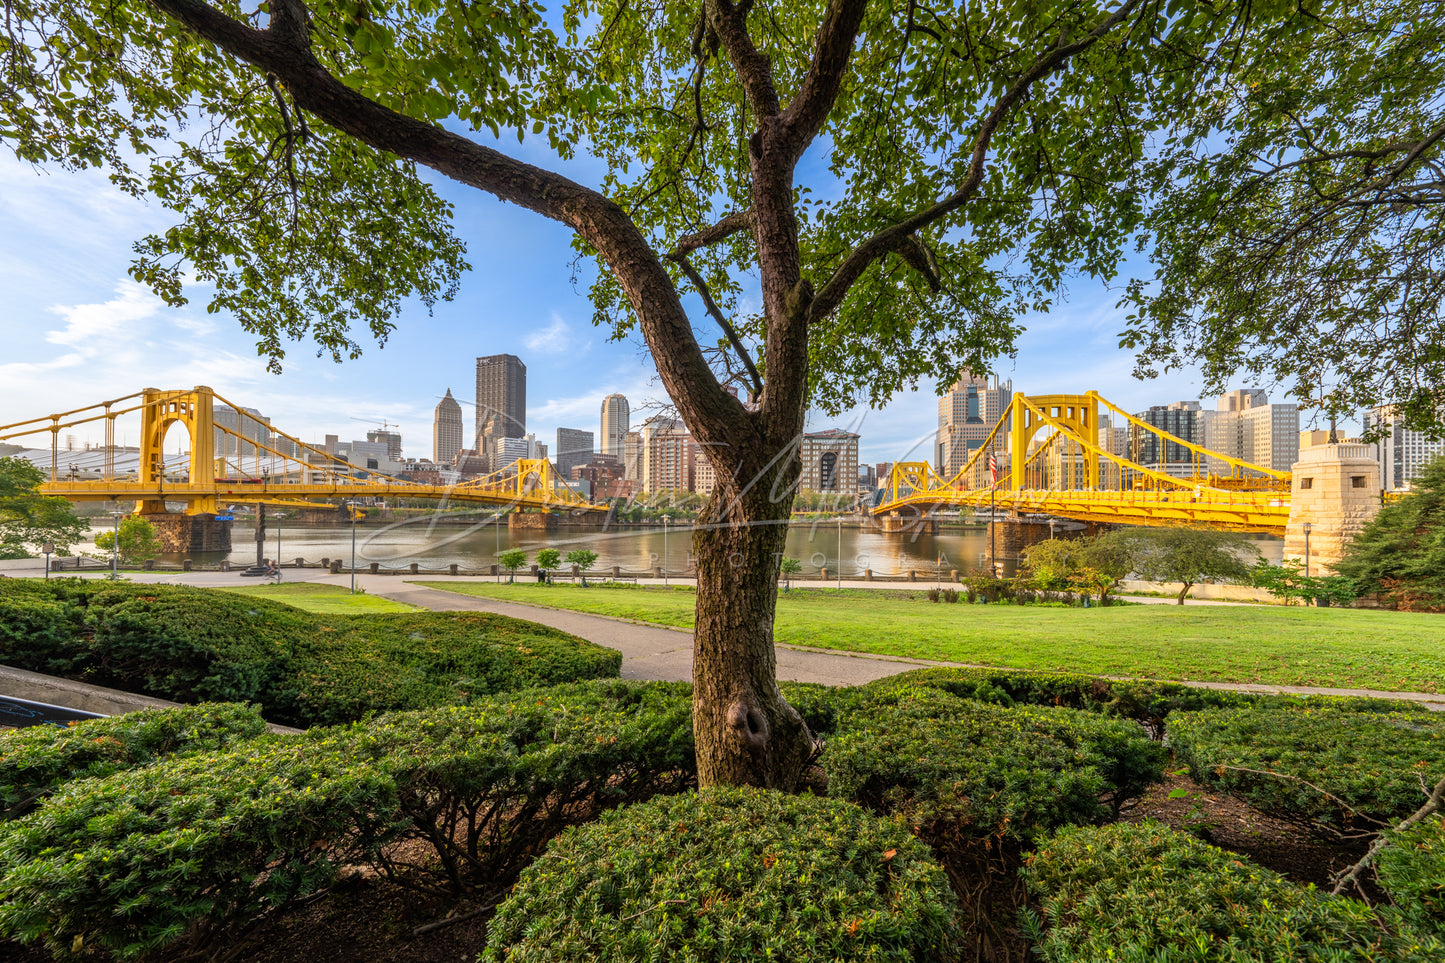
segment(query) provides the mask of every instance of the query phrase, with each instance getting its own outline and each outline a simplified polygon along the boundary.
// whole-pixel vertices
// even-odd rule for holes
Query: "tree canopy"
[[[89,522],[76,517],[70,504],[62,498],[42,496],[39,491],[45,475],[27,460],[16,457],[0,457],[0,558],[21,558],[33,556],[45,542],[53,542],[59,555],[69,554],[70,546],[84,539],[89,531]]]
[[[1144,580],[1182,583],[1176,600],[1182,605],[1193,585],[1200,582],[1248,582],[1251,568],[1243,557],[1259,555],[1247,538],[1236,533],[1180,527],[1142,528],[1134,533],[1136,545],[1132,560],[1133,572]]]
[[[1344,556],[1334,567],[1336,574],[1349,578],[1358,594],[1377,594],[1407,609],[1445,610],[1445,456],[1432,461],[1412,483],[1412,492],[1386,505],[1346,548]]]
[[[1268,25],[1245,33],[1226,70],[1197,72],[1197,101],[1153,161],[1166,176],[1146,224],[1146,243],[1158,270],[1152,282],[1134,280],[1126,300],[1136,309],[1123,343],[1139,350],[1139,372],[1148,375],[1176,366],[1200,365],[1210,388],[1224,389],[1243,373],[1254,383],[1276,382],[1297,400],[1343,417],[1376,405],[1396,405],[1410,426],[1445,435],[1445,323],[1440,315],[1445,286],[1445,157],[1445,7],[1433,0],[1361,0],[1303,5],[1319,29],[1289,29]]]

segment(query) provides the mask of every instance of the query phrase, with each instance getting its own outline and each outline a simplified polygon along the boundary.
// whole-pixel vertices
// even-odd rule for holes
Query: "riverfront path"
[[[623,652],[622,678],[691,682],[693,637],[690,631],[602,616],[437,590],[407,583],[398,584],[393,577],[366,584],[367,593],[434,611],[476,611],[493,613],[542,624]],[[909,670],[942,663],[851,654],[780,645],[776,649],[779,679],[822,683],[830,685],[856,685]]]

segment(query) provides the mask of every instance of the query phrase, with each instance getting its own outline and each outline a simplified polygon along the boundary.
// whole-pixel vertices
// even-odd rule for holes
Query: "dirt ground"
[[[490,898],[456,900],[422,895],[359,876],[344,881],[322,898],[265,921],[228,948],[226,963],[462,963],[473,960],[485,945],[487,925],[491,915]],[[1123,812],[1121,819],[1131,822],[1154,818],[1179,829],[1195,831],[1214,844],[1239,853],[1300,883],[1330,884],[1331,875],[1349,867],[1363,851],[1362,843],[1339,844],[1321,840],[1293,825],[1266,817],[1232,797],[1211,793],[1184,775],[1173,775]],[[1002,866],[992,866],[992,883],[980,882],[960,903],[972,959],[984,963],[1012,963],[1030,957],[1013,919],[1023,890]],[[11,963],[49,963],[48,953],[0,941],[0,958]],[[1175,789],[1186,790],[1187,797],[1169,798]]]

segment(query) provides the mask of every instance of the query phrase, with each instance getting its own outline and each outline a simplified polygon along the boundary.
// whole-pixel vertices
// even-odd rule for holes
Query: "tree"
[[[1072,584],[1086,594],[1096,594],[1100,604],[1108,604],[1108,595],[1133,570],[1138,552],[1136,533],[1127,529],[1117,529],[1100,535],[1077,539],[1073,555],[1074,569],[1070,577]]]
[[[565,561],[576,568],[580,574],[583,587],[587,587],[586,574],[596,562],[598,555],[595,551],[587,549],[574,549],[565,555]]]
[[[84,539],[90,530],[88,522],[76,517],[70,504],[62,498],[42,496],[39,491],[45,475],[28,460],[16,457],[0,457],[0,558],[27,558],[46,541],[54,544],[59,555],[67,555],[71,545]]]
[[[1344,556],[1334,567],[1336,574],[1349,579],[1358,594],[1378,594],[1406,609],[1445,610],[1445,456],[1430,462],[1414,481],[1409,494],[1384,506],[1371,522],[1346,546]]]
[[[539,568],[549,571],[555,570],[561,564],[561,552],[554,548],[546,548],[538,551],[536,558],[536,563]]]
[[[143,518],[131,514],[119,520],[117,530],[96,534],[95,543],[98,551],[108,559],[114,551],[121,561],[134,565],[155,557],[160,552],[160,545],[153,526]],[[119,547],[117,551],[117,535]]]
[[[509,584],[514,582],[515,571],[527,563],[527,551],[519,549],[513,549],[502,552],[498,556],[499,564],[509,572]]]
[[[1075,566],[1074,558],[1078,539],[1051,539],[1031,545],[1024,549],[1023,559],[1038,587],[1046,591],[1062,591],[1070,587],[1070,576]]]
[[[1181,606],[1193,585],[1199,582],[1246,582],[1250,576],[1250,567],[1243,559],[1245,552],[1258,556],[1248,539],[1235,533],[1179,527],[1141,529],[1134,534],[1138,544],[1134,557],[1134,571],[1140,578],[1152,581],[1183,583],[1176,600]]]
[[[1296,559],[1284,559],[1278,566],[1261,559],[1257,561],[1250,574],[1251,584],[1266,591],[1283,601],[1286,606],[1293,604],[1293,598],[1308,598],[1307,580],[1303,573],[1303,561]]]
[[[790,580],[791,576],[801,571],[802,567],[800,560],[795,558],[785,556],[780,560],[779,571],[784,579],[784,591],[790,590]]]
[[[1445,48],[1445,7],[1426,0],[1359,0],[1316,4],[1323,29],[1262,29],[1243,36],[1231,71],[1197,72],[1198,106],[1155,161],[1168,176],[1147,223],[1157,270],[1153,282],[1134,281],[1126,299],[1135,308],[1124,343],[1139,349],[1141,375],[1185,364],[1202,368],[1208,390],[1223,390],[1244,370],[1254,383],[1280,382],[1291,396],[1336,416],[1384,404],[1397,406],[1409,426],[1445,434],[1445,259],[1445,74],[1440,69],[1440,51]]]
[[[353,321],[384,338],[404,297],[449,297],[465,264],[444,203],[417,173],[418,165],[562,223],[601,267],[591,291],[598,321],[618,336],[639,329],[669,397],[717,470],[717,485],[693,530],[698,577],[694,646],[694,714],[699,782],[796,787],[816,744],[777,686],[772,632],[778,573],[808,404],[834,411],[858,401],[878,403],[924,376],[950,381],[962,366],[981,372],[1012,346],[1021,309],[1048,308],[1068,271],[1112,276],[1155,174],[1139,165],[1150,132],[1191,108],[1195,71],[1227,66],[1245,28],[1309,21],[1281,3],[1129,0],[925,4],[819,0],[765,7],[729,0],[637,4],[624,0],[569,0],[551,22],[526,0],[273,0],[262,9],[226,0],[37,0],[13,11],[0,69],[0,132],[25,159],[107,167],[117,183],[177,211],[178,226],[140,241],[133,273],[174,304],[190,278],[215,289],[208,309],[232,312],[278,366],[286,339],[309,335],[337,359],[357,354]],[[598,190],[493,147],[503,131],[544,137],[560,162],[586,149],[608,165]],[[799,162],[817,143],[825,192],[798,181]],[[718,332],[699,333],[683,305],[687,294]],[[758,311],[743,311],[743,278],[756,278]],[[747,407],[728,387],[753,395]]]

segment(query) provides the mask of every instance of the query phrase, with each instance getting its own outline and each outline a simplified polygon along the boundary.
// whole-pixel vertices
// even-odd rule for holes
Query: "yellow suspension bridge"
[[[1011,513],[1032,513],[1087,521],[1140,525],[1181,525],[1284,535],[1290,517],[1291,474],[1214,452],[1134,417],[1092,391],[1082,395],[1014,395],[1008,408],[958,472],[945,479],[927,462],[909,461],[895,464],[872,509],[875,517],[919,518],[941,507],[990,508]]]
[[[165,514],[167,502],[184,502],[187,515],[214,515],[230,503],[310,505],[312,499],[431,499],[499,506],[575,512],[606,512],[607,506],[592,503],[564,485],[547,459],[523,459],[501,471],[456,485],[423,484],[358,467],[333,453],[301,441],[203,386],[185,390],[146,389],[131,395],[0,427],[0,442],[48,434],[51,459],[49,478],[41,492],[75,501],[134,500],[138,515]],[[97,477],[81,478],[61,470],[61,432],[95,422],[104,425],[104,459]],[[125,472],[116,470],[116,420],[123,417],[131,424],[139,416],[138,466]],[[190,444],[168,462],[164,452],[169,432],[179,424]],[[216,419],[216,402],[228,407],[226,423]]]

